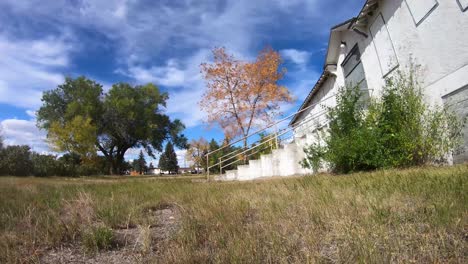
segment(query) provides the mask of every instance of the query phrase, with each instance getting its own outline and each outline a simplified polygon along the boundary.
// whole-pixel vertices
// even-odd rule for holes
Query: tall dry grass
[[[341,176],[324,175],[250,182],[194,183],[189,180],[165,180],[131,179],[104,181],[26,178],[0,178],[0,263],[38,261],[41,254],[49,248],[80,242],[90,224],[78,224],[88,221],[110,228],[129,226],[149,226],[151,220],[143,213],[146,208],[167,204],[173,204],[180,208],[182,216],[181,229],[164,247],[156,262],[175,263],[319,263],[365,262],[370,263],[409,262],[430,263],[439,262],[466,263],[468,235],[468,165],[447,168],[419,168],[404,170],[382,171]]]

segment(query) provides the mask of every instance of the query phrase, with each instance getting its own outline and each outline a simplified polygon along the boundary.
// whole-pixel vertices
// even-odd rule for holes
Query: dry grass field
[[[26,178],[0,177],[0,263],[395,263],[468,263],[468,165],[460,166],[436,168],[432,167],[360,173],[342,176],[325,175],[244,182],[202,182],[193,178],[170,179],[97,177],[85,178]]]

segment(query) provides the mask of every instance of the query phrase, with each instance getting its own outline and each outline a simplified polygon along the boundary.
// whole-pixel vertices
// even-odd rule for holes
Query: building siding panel
[[[468,114],[468,86],[460,89],[444,97],[444,102],[447,107],[458,115],[458,117],[462,119],[467,118]],[[468,160],[468,125],[465,125],[463,131],[463,138],[460,147],[454,151],[453,160],[454,164],[462,163]]]
[[[381,14],[379,14],[371,26],[370,31],[372,35],[374,45],[377,52],[381,68],[382,75],[385,76],[398,66],[398,61],[391,38],[386,25]]]
[[[406,2],[408,6],[413,17],[413,19],[416,25],[418,25],[423,22],[424,19],[438,6],[438,2],[435,0],[406,0]]]

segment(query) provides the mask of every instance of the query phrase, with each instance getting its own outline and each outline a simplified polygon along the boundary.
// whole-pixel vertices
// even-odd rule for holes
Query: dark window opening
[[[361,61],[361,55],[357,43],[351,50],[343,62],[341,66],[342,66],[345,77],[348,77],[356,67]]]

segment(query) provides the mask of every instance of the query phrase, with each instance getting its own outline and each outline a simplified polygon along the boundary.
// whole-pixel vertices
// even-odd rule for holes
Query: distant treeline
[[[0,175],[23,176],[36,176],[40,177],[53,176],[76,176],[99,175],[105,174],[109,171],[108,164],[104,157],[98,156],[91,159],[84,160],[79,154],[65,154],[62,156],[46,155],[31,151],[30,147],[25,145],[20,145],[8,146],[4,147],[0,142]],[[129,163],[125,163],[125,167],[129,167]]]

